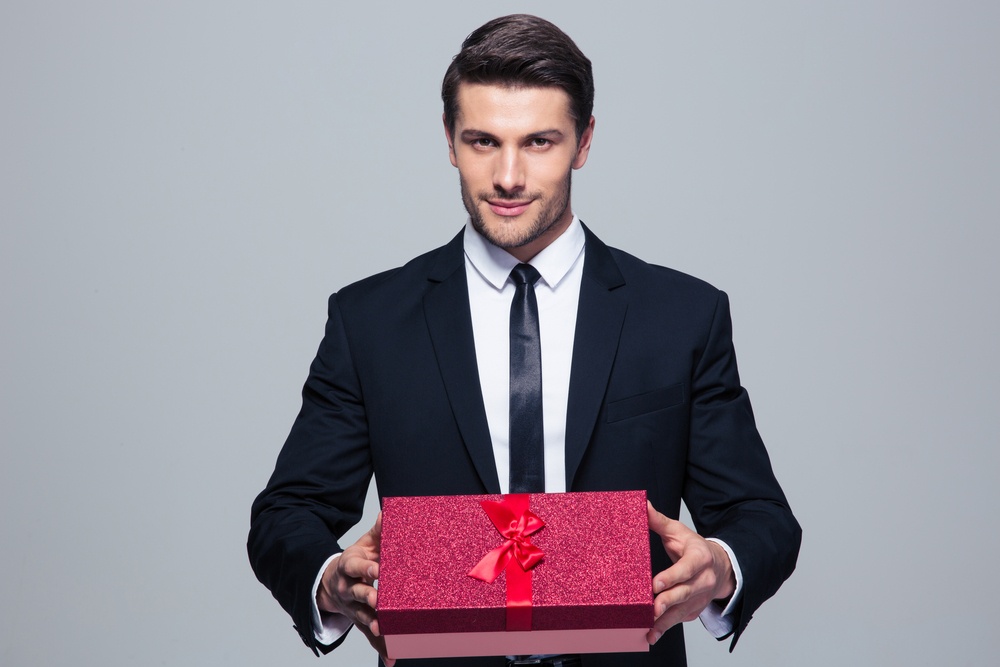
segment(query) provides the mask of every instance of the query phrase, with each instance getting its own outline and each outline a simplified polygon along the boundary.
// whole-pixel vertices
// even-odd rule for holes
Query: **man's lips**
[[[522,214],[531,204],[533,200],[521,201],[493,200],[487,200],[488,205],[495,215],[507,217],[513,217]]]

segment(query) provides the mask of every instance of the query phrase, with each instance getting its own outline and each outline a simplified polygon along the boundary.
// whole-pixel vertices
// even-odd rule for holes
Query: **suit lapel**
[[[459,233],[442,251],[439,259],[427,278],[432,284],[424,298],[424,312],[439,367],[450,403],[463,440],[486,491],[499,494],[500,489],[479,378],[463,252],[463,233]]]
[[[566,489],[573,490],[572,483],[583,457],[601,410],[612,367],[617,353],[620,335],[627,307],[627,292],[624,279],[607,246],[584,226],[586,237],[585,263],[576,325],[568,402],[566,438]]]

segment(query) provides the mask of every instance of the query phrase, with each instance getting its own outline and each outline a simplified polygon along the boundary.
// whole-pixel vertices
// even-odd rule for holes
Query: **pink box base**
[[[386,649],[390,659],[419,658],[521,655],[627,652],[648,652],[649,646],[646,640],[647,628],[552,630],[546,631],[445,633],[385,635]]]

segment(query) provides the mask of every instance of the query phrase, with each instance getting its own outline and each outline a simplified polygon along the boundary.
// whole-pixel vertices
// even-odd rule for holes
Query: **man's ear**
[[[572,164],[572,169],[579,169],[583,167],[587,160],[593,137],[595,125],[595,118],[591,115],[587,127],[581,135],[578,144],[577,151]]]
[[[445,115],[442,113],[442,120],[444,127],[445,134],[449,150],[449,157],[452,165],[457,167],[457,156],[456,156],[453,138],[451,134],[451,130],[448,125]]]

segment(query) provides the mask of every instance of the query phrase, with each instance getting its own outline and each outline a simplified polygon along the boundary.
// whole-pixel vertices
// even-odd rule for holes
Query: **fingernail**
[[[654,581],[654,592],[658,594],[664,590],[664,584],[662,581],[656,580],[658,581]]]
[[[659,633],[657,632],[653,634],[653,637],[652,642],[650,642],[651,645],[656,643],[659,639],[663,633]]]

